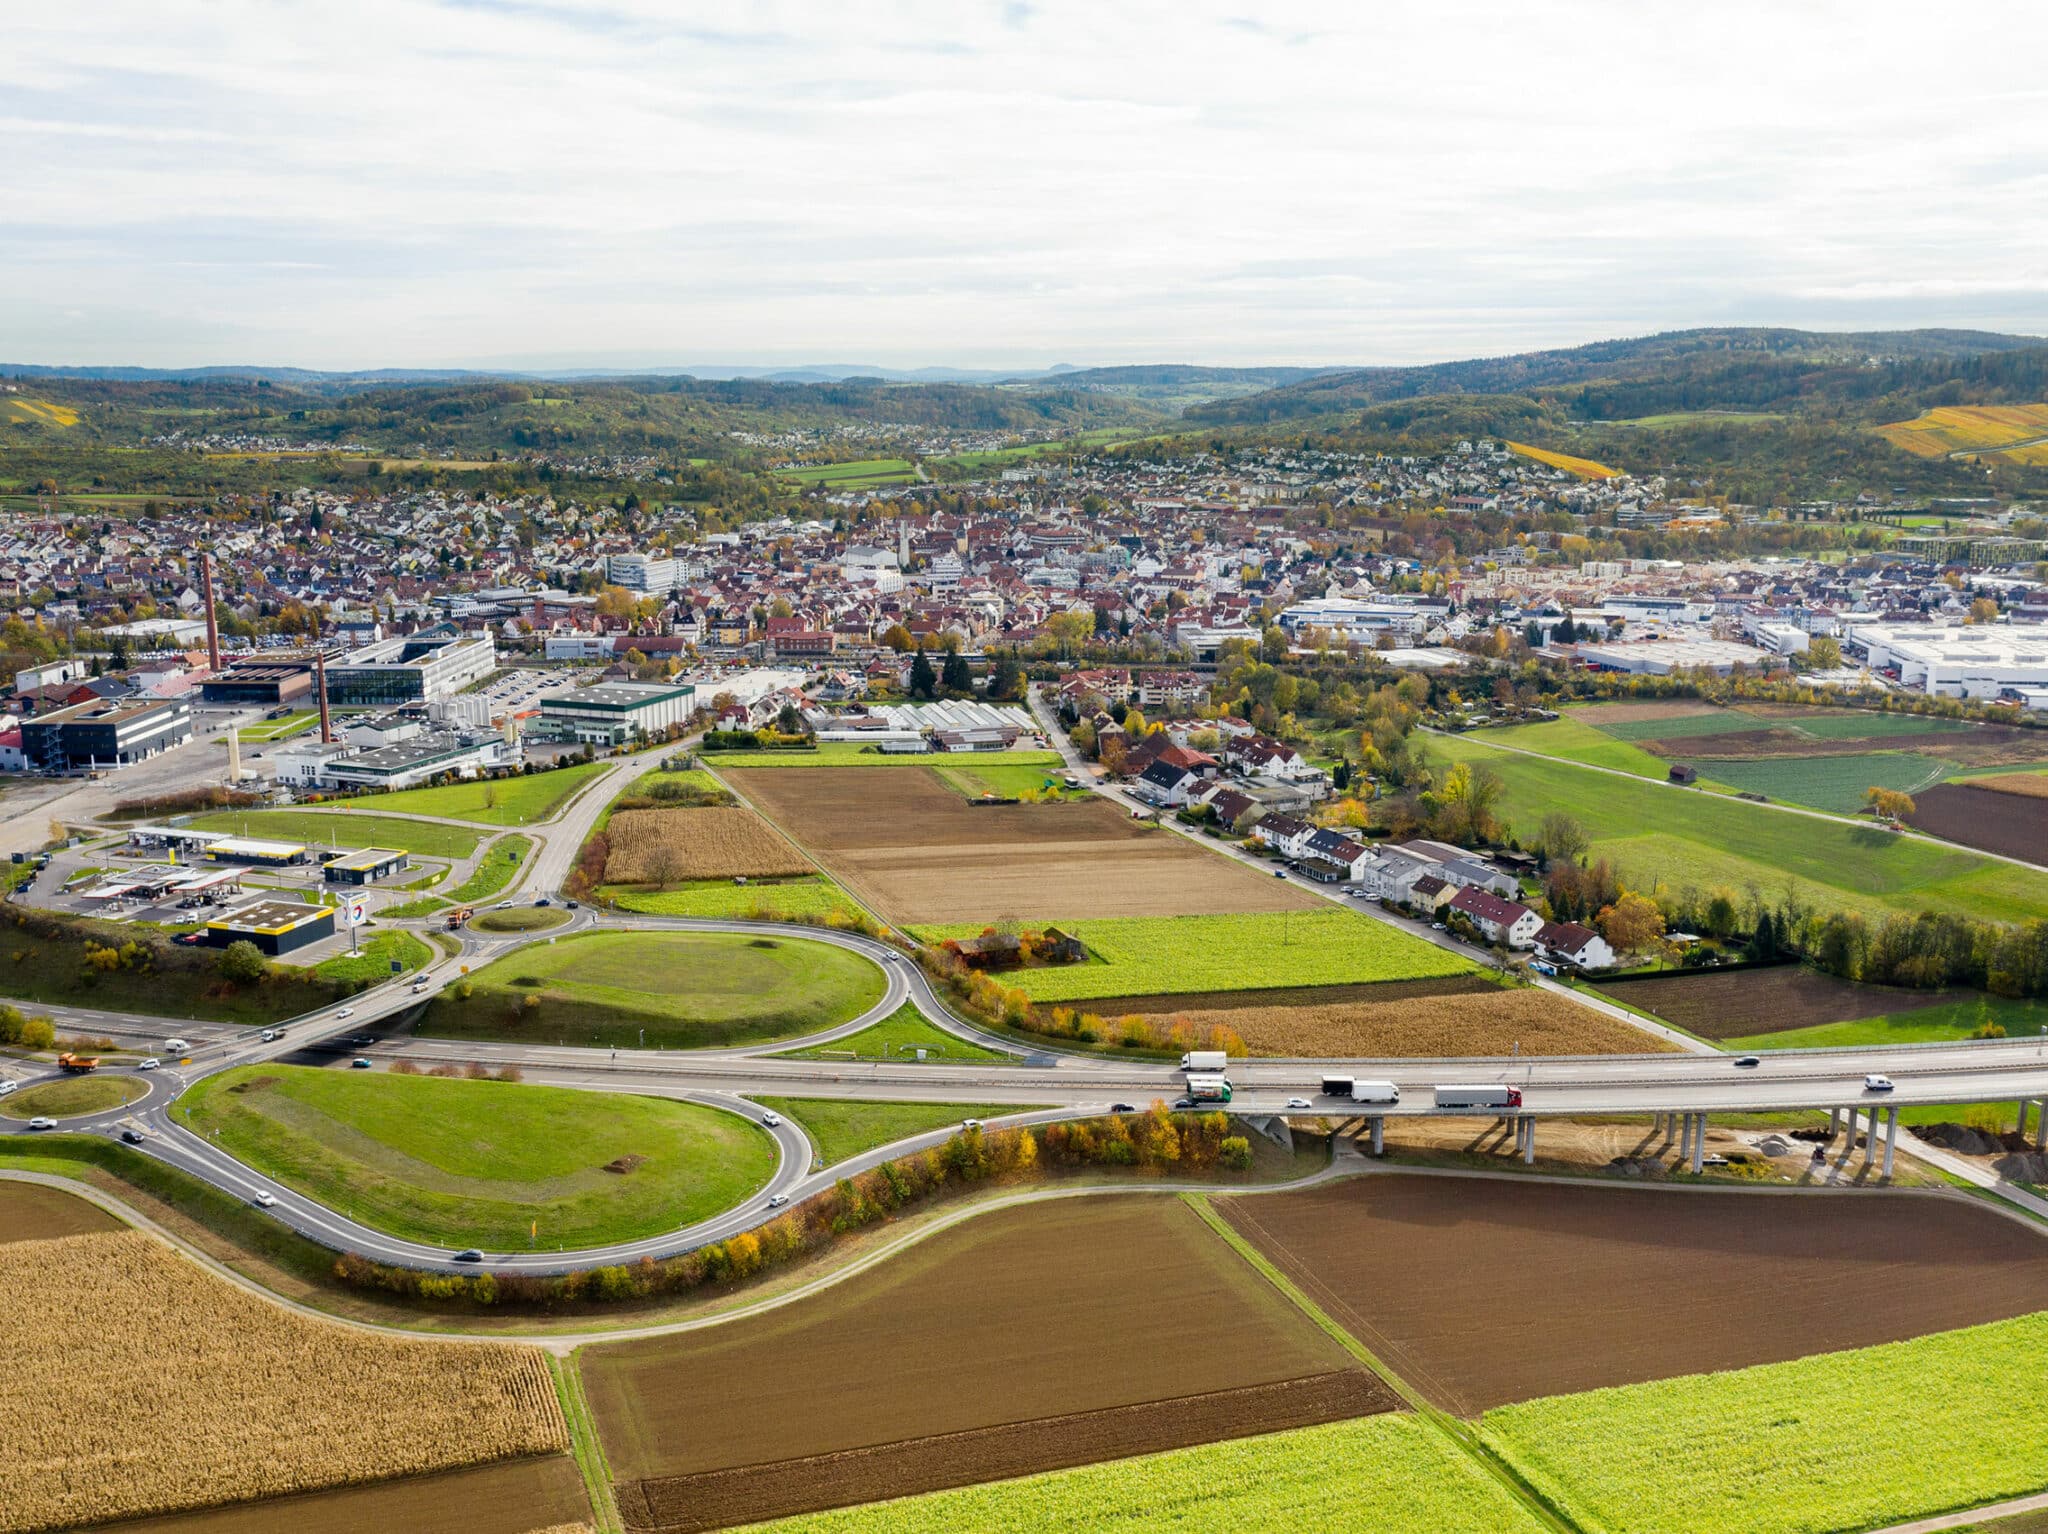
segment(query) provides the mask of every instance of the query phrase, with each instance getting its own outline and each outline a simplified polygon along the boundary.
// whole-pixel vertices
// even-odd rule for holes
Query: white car
[[[1887,1076],[1880,1074],[1869,1074],[1864,1078],[1864,1089],[1869,1092],[1889,1092],[1894,1090],[1894,1084]]]
[[[782,1121],[779,1115],[771,1111],[765,1113],[761,1121],[764,1126],[772,1128],[780,1125]]]
[[[983,1126],[983,1121],[976,1118],[962,1119],[960,1126],[962,1130],[980,1130]]]
[[[772,1208],[778,1208],[789,1203],[789,1195],[785,1193],[775,1193],[767,1202],[767,1207]]]
[[[268,1208],[275,1206],[277,1202],[276,1197],[267,1191],[259,1191],[252,1197],[252,1202],[259,1207]]]
[[[57,1121],[52,1117],[38,1116],[31,1119],[28,1126],[31,1130],[38,1131],[50,1130],[57,1128]]]
[[[6,1096],[16,1091],[21,1083],[11,1079],[6,1080],[0,1080],[0,1096]]]
[[[147,1057],[137,1062],[136,1069],[140,1071],[151,1071],[159,1068],[160,1062],[157,1057]]]
[[[191,1047],[188,1042],[178,1038],[166,1039],[164,1046],[165,1053],[175,1055],[183,1054]]]
[[[344,1019],[354,1015],[354,1009],[344,1007],[335,1012],[333,1015],[336,1020]]]
[[[283,1036],[283,1029],[266,1029],[259,1036],[260,1042],[267,1043],[275,1041]]]
[[[1290,1109],[1309,1109],[1312,1105],[1308,1099],[1297,1096],[1288,1099],[1286,1106]]]

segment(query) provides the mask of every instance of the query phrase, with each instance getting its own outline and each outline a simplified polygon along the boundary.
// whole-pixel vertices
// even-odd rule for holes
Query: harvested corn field
[[[818,767],[803,770],[728,769],[725,775],[740,793],[795,838],[841,885],[893,925],[1025,921],[1300,910],[1322,906],[1318,897],[1196,847],[1170,831],[1133,820],[1106,801],[1059,804],[980,805],[963,798],[927,767],[873,769]]]
[[[1282,1005],[1171,1010],[1163,1015],[1184,1019],[1200,1030],[1216,1024],[1236,1030],[1253,1055],[1293,1057],[1428,1057],[1522,1055],[1617,1054],[1667,1052],[1675,1045],[1546,990],[1487,988],[1466,993],[1381,1000],[1300,1001]],[[1150,1006],[1138,1010],[1150,1015],[1162,1015]],[[1370,991],[1373,987],[1346,987],[1345,991]]]
[[[819,1294],[773,1311],[690,1333],[596,1346],[581,1354],[584,1382],[629,1526],[681,1530],[888,1497],[1392,1408],[1399,1403],[1177,1199],[1101,1196],[1022,1206],[975,1218]],[[678,1410],[682,1400],[731,1403],[728,1410]],[[1200,1338],[1191,1339],[1188,1318],[1200,1316]]]
[[[0,1328],[0,1376],[37,1410],[14,1413],[8,1432],[8,1492],[0,1501],[0,1530],[11,1534],[272,1497],[563,1450],[568,1438],[549,1374],[538,1350],[385,1338],[287,1311],[215,1277],[139,1232],[121,1232],[0,1245],[0,1291],[51,1297],[35,1325]]]
[[[604,881],[609,884],[645,884],[665,886],[690,880],[741,877],[799,877],[816,871],[808,859],[751,810],[739,807],[629,810],[614,814],[608,824]]]
[[[578,1467],[567,1454],[501,1462],[438,1474],[276,1498],[121,1524],[118,1534],[294,1534],[360,1534],[364,1530],[387,1530],[397,1534],[588,1534],[588,1500]]]
[[[1907,990],[1848,981],[1794,964],[1760,969],[1682,971],[1609,985],[1610,998],[1661,1018],[1700,1037],[1719,1040],[1879,1016],[1932,1007],[1954,999],[1952,993]]]

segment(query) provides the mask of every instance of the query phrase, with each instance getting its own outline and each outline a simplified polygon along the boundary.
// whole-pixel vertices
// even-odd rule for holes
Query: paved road
[[[460,954],[439,957],[423,972],[289,1022],[267,1041],[254,1031],[65,1007],[66,1021],[145,1044],[176,1035],[194,1047],[150,1076],[151,1093],[139,1103],[64,1126],[112,1135],[128,1125],[144,1135],[146,1151],[240,1197],[270,1194],[277,1218],[319,1242],[384,1260],[446,1270],[458,1267],[449,1248],[389,1237],[268,1180],[176,1123],[168,1107],[189,1084],[229,1067],[289,1058],[338,1064],[353,1054],[517,1065],[526,1079],[582,1088],[659,1094],[759,1119],[749,1093],[1015,1103],[1021,1111],[1006,1122],[1035,1122],[1178,1096],[1185,1082],[1174,1065],[1041,1050],[1021,1059],[1016,1045],[952,1014],[912,958],[860,934],[742,922],[618,915],[585,909],[563,927],[532,934],[465,933]],[[887,976],[883,999],[859,1018],[805,1040],[708,1051],[621,1051],[397,1037],[404,1019],[464,967],[570,932],[598,929],[764,934],[829,943],[869,956]],[[1400,1101],[1373,1109],[1396,1116],[1435,1114],[1435,1086],[1443,1083],[1512,1085],[1522,1091],[1526,1116],[1752,1111],[1857,1105],[1863,1107],[2048,1098],[2048,1045],[2034,1039],[1866,1049],[1772,1052],[1747,1069],[1721,1053],[1453,1060],[1258,1060],[1233,1063],[1234,1111],[1254,1115],[1284,1113],[1297,1100],[1330,1115],[1354,1112],[1348,1100],[1321,1095],[1322,1077],[1347,1075],[1394,1082]],[[774,1130],[781,1152],[777,1172],[758,1198],[689,1229],[594,1250],[493,1254],[496,1267],[543,1271],[684,1251],[759,1223],[773,1194],[801,1199],[837,1177],[946,1138],[950,1128],[885,1147],[831,1169],[812,1172],[813,1146],[787,1122]],[[857,1063],[779,1058],[777,1052],[843,1037],[907,1001],[941,1029],[1012,1056],[1016,1063]],[[616,762],[544,828],[544,854],[527,862],[528,893],[555,889],[605,804],[667,746]],[[6,1062],[0,1072],[33,1081],[56,1074],[50,1067]],[[1865,1074],[1889,1075],[1891,1092],[1866,1091]],[[19,1122],[0,1120],[0,1133],[29,1133]],[[1466,952],[1426,929],[1413,935]],[[1244,857],[1203,838],[1207,850]],[[1366,913],[1411,930],[1376,908]]]

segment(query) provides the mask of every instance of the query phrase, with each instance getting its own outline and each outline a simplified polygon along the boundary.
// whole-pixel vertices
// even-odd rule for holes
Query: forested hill
[[[1206,424],[1261,424],[1344,414],[1389,401],[1450,394],[1527,395],[1560,403],[1586,419],[1622,419],[1680,410],[1766,408],[1788,402],[1838,408],[1955,385],[1957,395],[1982,402],[2042,398],[2048,339],[1957,330],[1854,333],[1823,333],[1784,329],[1722,328],[1691,330],[1556,350],[1413,367],[1376,367],[1320,374],[1244,397],[1191,405],[1186,418]]]

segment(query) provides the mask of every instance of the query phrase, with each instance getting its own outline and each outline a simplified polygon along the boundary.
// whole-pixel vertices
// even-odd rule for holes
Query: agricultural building
[[[388,877],[409,867],[406,852],[388,849],[369,848],[328,861],[323,869],[326,882],[339,885],[366,885]]]
[[[695,707],[696,688],[690,684],[609,682],[576,689],[545,693],[541,697],[540,728],[544,733],[594,744],[618,745],[635,738],[648,738],[687,721]]]
[[[224,947],[241,940],[251,941],[265,954],[274,957],[293,952],[333,935],[335,928],[335,913],[332,907],[313,906],[294,901],[264,899],[250,903],[207,922],[204,940],[211,946]]]
[[[385,640],[352,651],[326,669],[330,700],[337,706],[389,706],[432,701],[447,697],[490,675],[497,665],[493,637],[487,632],[476,635],[419,635]]]
[[[129,765],[190,741],[193,733],[191,701],[186,697],[157,700],[98,700],[83,702],[21,723],[23,756],[31,768],[59,772],[87,768],[109,768]]]

